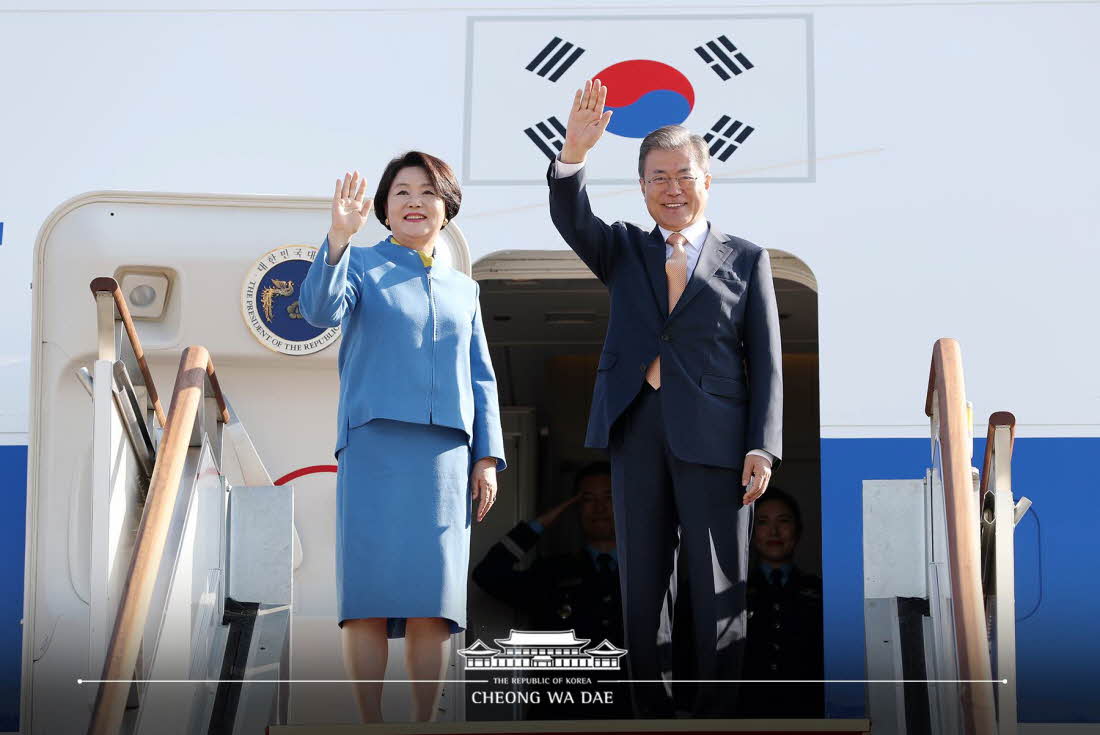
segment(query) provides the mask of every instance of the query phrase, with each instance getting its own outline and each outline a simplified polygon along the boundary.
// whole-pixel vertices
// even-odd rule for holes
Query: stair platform
[[[471,733],[483,733],[487,735],[525,735],[533,733],[559,733],[571,735],[614,733],[618,735],[645,735],[730,732],[745,735],[772,735],[780,732],[786,735],[814,735],[818,733],[828,733],[848,735],[870,735],[870,721],[866,719],[678,719],[674,720],[607,720],[573,721],[465,722],[411,723],[393,722],[351,725],[300,725],[268,726],[267,735],[378,735],[382,733],[398,735],[457,735]]]

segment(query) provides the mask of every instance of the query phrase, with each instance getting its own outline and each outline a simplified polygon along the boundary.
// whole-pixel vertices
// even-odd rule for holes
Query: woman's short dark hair
[[[793,517],[797,537],[801,538],[803,527],[803,523],[799,504],[793,496],[779,488],[769,487],[764,494],[756,502],[757,507],[765,502],[778,501],[787,505]]]
[[[376,217],[388,230],[386,206],[390,190],[398,172],[407,167],[418,167],[424,169],[435,193],[443,199],[446,220],[451,221],[458,213],[462,197],[460,188],[452,168],[443,160],[429,154],[418,151],[409,151],[391,160],[387,165],[379,181],[377,190],[374,197],[374,206]]]

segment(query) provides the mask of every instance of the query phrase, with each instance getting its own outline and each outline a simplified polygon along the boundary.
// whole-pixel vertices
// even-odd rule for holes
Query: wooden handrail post
[[[995,443],[996,429],[1003,426],[1008,428],[1010,433],[1009,456],[1001,458],[1001,461],[1008,462],[1011,458],[1011,451],[1014,445],[1016,419],[1011,412],[1003,411],[997,411],[989,417],[980,488],[980,494],[983,498],[987,490],[992,474],[992,461]]]
[[[133,350],[159,425],[165,427],[166,419],[132,318],[118,283],[111,277],[97,277],[91,281],[90,288],[101,310],[106,296],[110,296],[119,315]],[[102,359],[117,359],[114,357],[108,358],[104,357],[103,335],[100,335],[100,354]],[[112,333],[110,354],[114,355],[113,335]]]
[[[228,424],[230,419],[228,408],[217,377],[212,359],[208,356],[206,371],[218,408],[218,421],[223,424]]]
[[[970,466],[970,452],[966,443],[970,440],[960,346],[955,339],[940,339],[935,343],[925,410],[931,416],[935,397],[939,424],[940,440],[956,644],[960,679],[967,680],[961,687],[964,732],[970,735],[987,735],[996,732],[990,664],[981,581],[981,565],[978,504],[974,502]]]
[[[100,684],[88,733],[92,735],[117,735],[123,717],[130,686],[128,682],[133,676],[154,588],[176,502],[192,430],[203,395],[206,377],[214,369],[206,348],[193,346],[183,352],[166,424],[150,483],[146,508],[138,531],[130,566],[101,678],[111,683]]]
[[[983,493],[987,484],[992,490],[994,527],[993,540],[993,570],[991,608],[989,618],[992,622],[992,641],[997,653],[997,667],[995,676],[1005,682],[998,692],[997,710],[1000,735],[1015,735],[1018,715],[1017,704],[1017,689],[1014,562],[1015,554],[1014,532],[1016,523],[1011,474],[1011,460],[1015,435],[1015,417],[1009,412],[996,412],[990,419],[987,445],[993,448],[986,454],[990,461],[987,466],[988,476],[983,474]]]
[[[988,424],[978,496],[980,512],[982,513],[981,528],[982,576],[983,593],[988,603],[991,589],[995,592],[999,589],[990,574],[994,567],[994,557],[996,528],[998,517],[996,507],[998,500],[995,493],[990,492],[991,488],[1001,491],[995,480],[996,475],[1007,471],[1011,464],[1011,456],[1015,432],[1015,417],[1009,412],[1001,412],[991,414]],[[1007,442],[1003,448],[996,449],[998,441],[1007,436]],[[987,605],[987,619],[990,613]]]

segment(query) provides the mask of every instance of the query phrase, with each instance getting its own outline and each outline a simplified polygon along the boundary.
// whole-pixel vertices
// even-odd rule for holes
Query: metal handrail
[[[977,505],[974,501],[970,465],[970,452],[966,443],[971,441],[965,393],[960,346],[955,339],[937,339],[933,351],[925,410],[929,417],[937,417],[942,460],[942,469],[956,646],[958,657],[964,732],[970,735],[985,735],[996,731],[990,656],[984,614],[984,600],[981,581],[980,524]]]
[[[165,427],[151,478],[146,505],[138,531],[127,577],[106,658],[89,728],[88,735],[117,735],[122,720],[130,687],[129,681],[133,676],[171,521],[179,495],[180,483],[196,417],[204,394],[205,381],[208,377],[219,398],[218,419],[224,424],[230,418],[218,387],[212,361],[205,347],[193,346],[185,349],[182,355]]]
[[[101,294],[108,294],[113,297],[114,303],[120,317],[134,353],[153,407],[158,422],[161,427],[166,427],[166,418],[149,369],[135,326],[124,297],[116,280],[110,277],[97,277],[91,281],[90,288],[94,296]]]

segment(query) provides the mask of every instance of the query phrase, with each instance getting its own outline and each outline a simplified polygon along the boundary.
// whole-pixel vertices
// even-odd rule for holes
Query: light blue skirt
[[[336,569],[339,624],[357,618],[386,618],[389,638],[404,637],[407,617],[440,617],[450,620],[452,634],[465,630],[470,539],[471,507],[469,487],[470,459],[466,433],[458,429],[380,419],[349,430],[347,446],[338,455],[336,539]]]

